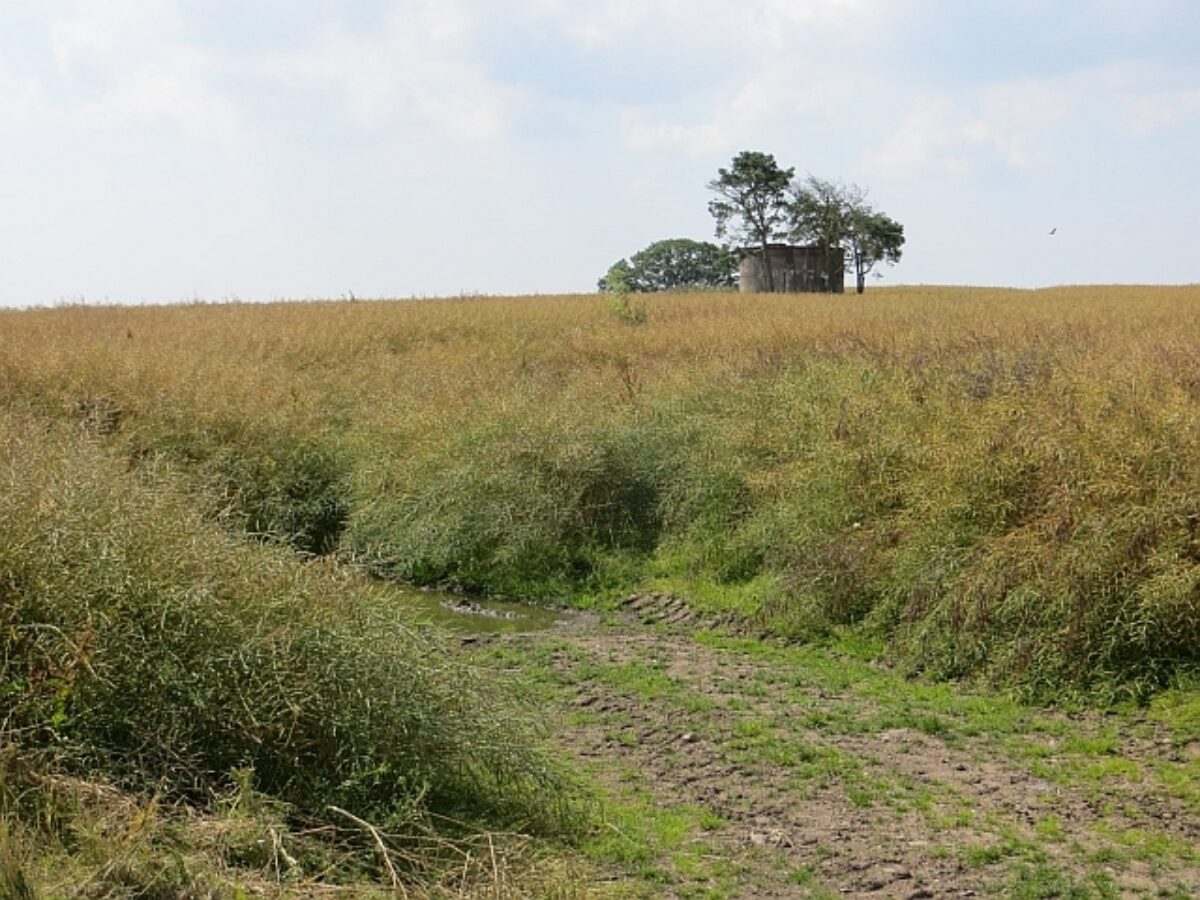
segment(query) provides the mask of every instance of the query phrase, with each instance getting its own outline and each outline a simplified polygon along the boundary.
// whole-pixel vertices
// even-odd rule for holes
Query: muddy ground
[[[1199,744],[1194,733],[1147,712],[1074,714],[1024,707],[1002,696],[912,681],[855,653],[792,647],[734,635],[695,615],[677,598],[649,595],[630,598],[616,615],[545,632],[498,637],[478,649],[531,680],[550,713],[553,742],[600,789],[601,824],[584,850],[593,869],[590,891],[621,896],[736,897],[850,896],[929,898],[997,895],[1029,897],[1200,896]]]

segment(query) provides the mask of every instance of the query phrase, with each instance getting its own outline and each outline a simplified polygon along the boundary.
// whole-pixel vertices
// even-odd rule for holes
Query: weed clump
[[[4,776],[0,789],[5,812],[21,821],[44,821],[30,805],[56,777],[103,779],[121,789],[204,805],[230,789],[236,771],[252,770],[255,787],[306,821],[329,821],[333,805],[401,834],[432,817],[453,817],[457,829],[511,826],[555,830],[566,826],[571,789],[565,776],[537,749],[532,721],[493,680],[480,678],[432,633],[412,629],[405,608],[331,562],[304,563],[284,548],[244,542],[201,516],[170,473],[149,467],[131,473],[117,456],[88,437],[2,419],[0,423],[0,710]]]
[[[450,585],[467,590],[529,598],[552,598],[613,586],[613,575],[624,561],[643,559],[655,548],[662,529],[661,496],[671,461],[653,429],[621,419],[604,423],[547,422],[539,426],[518,420],[503,420],[449,438],[438,451],[421,458],[375,462],[372,478],[403,487],[385,492],[374,479],[364,488],[373,498],[360,504],[346,537],[347,546],[377,570],[402,580]]]
[[[210,418],[193,412],[186,416],[157,417],[142,423],[138,432],[126,438],[127,453],[141,465],[167,464],[178,470],[192,489],[200,509],[227,528],[267,541],[286,545],[306,555],[326,555],[336,550],[350,513],[350,462],[332,439],[322,434],[295,433],[290,427],[264,425],[227,415]]]

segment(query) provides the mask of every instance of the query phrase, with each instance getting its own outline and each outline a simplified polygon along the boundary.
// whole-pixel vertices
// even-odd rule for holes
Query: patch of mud
[[[789,766],[742,761],[728,749],[735,743],[736,718],[718,707],[693,720],[683,720],[676,710],[668,710],[593,683],[582,683],[576,704],[603,719],[595,724],[572,728],[566,739],[582,759],[603,763],[601,778],[616,787],[622,776],[612,779],[613,766],[636,769],[665,805],[694,804],[710,809],[726,823],[709,835],[716,850],[727,857],[743,857],[750,868],[793,870],[805,865],[817,872],[830,888],[854,895],[867,893],[881,897],[969,896],[949,889],[968,880],[959,862],[929,856],[929,841],[914,838],[921,825],[910,816],[883,816],[874,809],[856,807],[839,783],[814,786],[799,784]],[[650,648],[641,635],[594,640],[591,649],[614,662],[668,650],[670,670],[678,674],[695,666],[712,673],[720,663],[687,639],[655,637]],[[795,887],[787,884],[769,885],[760,875],[750,896],[796,896]],[[782,857],[763,866],[752,859],[765,854]]]

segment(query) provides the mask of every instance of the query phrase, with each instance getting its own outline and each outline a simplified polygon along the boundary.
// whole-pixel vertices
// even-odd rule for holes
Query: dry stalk
[[[268,829],[272,840],[273,862],[277,878],[281,879],[286,876],[279,863],[281,859],[287,868],[287,875],[297,869],[299,865],[296,859],[288,853],[280,835],[274,826]]]
[[[493,885],[499,897],[500,892],[500,886],[501,882],[492,835],[488,833],[487,838],[493,878]]]
[[[381,861],[388,873],[394,890],[403,897],[409,896],[390,858],[390,852],[379,830],[368,822],[337,806],[331,805],[327,809],[346,818],[367,832],[372,838],[376,846]]]

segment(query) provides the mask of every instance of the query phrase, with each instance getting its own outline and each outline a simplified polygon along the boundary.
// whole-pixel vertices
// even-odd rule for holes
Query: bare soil
[[[840,675],[836,654],[829,657],[832,671],[810,676],[784,659],[697,640],[698,627],[706,623],[677,598],[648,595],[631,598],[616,621],[581,620],[567,629],[500,638],[512,651],[539,654],[561,709],[553,718],[555,741],[614,798],[637,795],[649,810],[700,807],[712,816],[680,846],[659,846],[654,878],[614,863],[608,890],[653,896],[854,896],[924,898],[983,896],[1200,896],[1200,822],[1187,796],[1168,789],[1155,773],[1165,770],[1196,776],[1197,744],[1143,723],[1114,747],[1086,739],[1115,733],[1106,716],[1033,711],[1028,744],[1021,733],[996,734],[934,710],[921,695],[906,698],[907,681],[881,668],[866,681]],[[973,716],[987,715],[976,694]],[[846,673],[865,663],[846,659]]]

